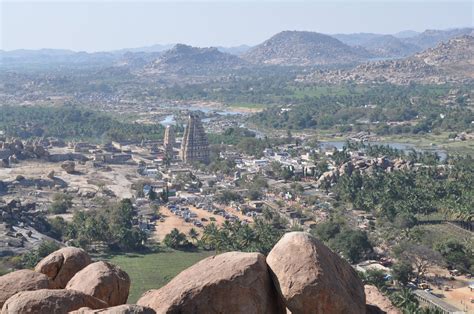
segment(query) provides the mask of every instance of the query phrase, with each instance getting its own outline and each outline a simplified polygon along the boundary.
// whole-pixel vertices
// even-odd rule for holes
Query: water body
[[[243,113],[233,111],[225,110],[220,110],[212,108],[197,106],[176,106],[175,109],[179,110],[200,111],[207,115],[210,114],[215,114],[223,116],[231,116],[242,115]],[[159,123],[163,125],[163,126],[174,125],[176,124],[175,116],[174,114],[170,114],[170,115],[165,116]],[[210,118],[206,118],[202,120],[204,122],[208,122],[212,119]]]
[[[160,124],[164,126],[173,125],[177,124],[176,123],[174,116],[175,115],[166,115],[161,121],[160,119]]]
[[[407,153],[413,150],[420,152],[426,152],[437,153],[441,160],[445,160],[447,157],[447,153],[445,150],[437,148],[420,148],[415,145],[410,143],[392,142],[370,141],[363,143],[367,144],[374,145],[382,145],[386,146],[403,151]],[[346,143],[345,141],[323,141],[319,144],[324,148],[329,148],[333,147],[339,150],[342,150]]]
[[[241,115],[243,114],[240,112],[233,111],[222,109],[216,109],[216,108],[200,106],[191,105],[189,106],[176,106],[175,109],[179,110],[200,111],[207,115],[208,114],[216,114],[224,116]]]
[[[441,160],[445,160],[447,157],[447,153],[445,150],[437,148],[422,148],[418,147],[414,144],[409,143],[395,142],[367,141],[366,144],[377,145],[387,145],[392,148],[400,150],[408,153],[413,150],[420,152],[426,152],[437,153]],[[179,110],[200,111],[206,114],[216,114],[224,116],[242,115],[244,113],[226,110],[220,110],[213,108],[198,106],[194,106],[176,106],[175,109]],[[334,147],[340,151],[346,143],[345,141],[323,141],[319,144],[324,148],[329,148]],[[163,126],[176,125],[175,115],[171,114],[164,117],[160,122]],[[256,138],[264,138],[265,134],[263,132],[253,129],[248,129],[256,134]],[[212,118],[205,118],[202,122],[209,122]],[[244,123],[240,127],[246,127]]]

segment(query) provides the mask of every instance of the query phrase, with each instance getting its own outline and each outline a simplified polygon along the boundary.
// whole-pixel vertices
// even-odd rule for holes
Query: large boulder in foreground
[[[61,314],[76,310],[83,307],[87,307],[95,309],[108,307],[106,303],[94,297],[78,291],[53,289],[43,289],[45,290],[28,291],[20,292],[9,298],[2,307],[2,314],[23,313],[48,314],[54,313],[57,314]]]
[[[401,314],[401,311],[393,305],[391,301],[384,295],[373,285],[365,285],[364,287],[365,291],[367,308],[367,313],[378,313],[397,314]]]
[[[69,247],[65,247],[54,252],[47,256],[38,263],[35,268],[35,271],[42,273],[48,276],[52,283],[51,288],[58,289],[64,288],[71,278],[78,272],[91,263],[91,258],[85,251],[79,248]]]
[[[17,293],[22,291],[26,291],[42,289],[48,289],[50,286],[50,282],[47,276],[43,274],[30,270],[25,269],[9,273],[0,277],[0,308],[4,304],[6,300]]]
[[[137,304],[152,308],[158,313],[243,313],[247,314],[258,313],[269,313],[273,314],[286,313],[283,305],[272,283],[265,260],[264,256],[259,253],[228,252],[202,260],[179,274],[165,286],[158,290],[149,290],[138,300]]]
[[[88,308],[81,308],[68,314],[154,314],[156,313],[153,309],[146,307],[134,304],[125,304],[121,305],[102,309],[96,309],[96,310]]]
[[[70,280],[66,286],[66,289],[80,291],[93,296],[106,302],[110,306],[125,304],[128,298],[130,286],[131,283],[128,274],[119,268],[119,267],[104,261],[99,261],[89,265],[74,275],[74,277]]]
[[[294,314],[309,313],[316,314],[320,313],[329,314],[343,313],[362,314],[366,312],[364,288],[362,283],[353,269],[348,263],[308,233],[302,232],[292,232],[284,235],[267,256],[267,263],[273,274],[274,282],[288,309]]]

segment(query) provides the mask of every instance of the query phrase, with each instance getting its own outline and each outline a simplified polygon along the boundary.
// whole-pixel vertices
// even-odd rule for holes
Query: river
[[[244,113],[238,112],[218,109],[198,106],[177,106],[173,109],[179,110],[200,111],[207,115],[208,114],[215,114],[225,116],[241,115]],[[175,114],[169,114],[164,117],[160,122],[163,126],[174,125],[176,124],[175,118]],[[209,122],[210,118],[205,118],[207,119],[203,119],[203,122]]]
[[[414,150],[418,152],[426,152],[437,153],[441,160],[445,160],[447,157],[447,153],[445,150],[437,148],[421,148],[416,146],[415,144],[398,142],[389,142],[373,141],[364,142],[365,144],[376,145],[384,145],[389,147],[407,152]],[[322,147],[327,148],[334,147],[339,150],[343,148],[346,143],[345,141],[321,141],[320,143]]]
[[[365,144],[378,145],[387,145],[392,148],[393,148],[407,152],[414,150],[418,152],[428,152],[437,153],[442,161],[447,158],[447,153],[445,150],[437,148],[421,148],[412,143],[393,142],[369,141]],[[177,106],[173,109],[180,110],[201,111],[206,114],[210,114],[214,113],[220,115],[226,116],[237,115],[242,115],[243,113],[239,112],[199,106]],[[321,147],[334,147],[339,150],[343,148],[346,143],[345,141],[321,141]],[[164,117],[159,123],[165,126],[169,125],[173,125],[176,123],[174,114],[171,114]],[[260,131],[252,129],[248,129],[256,134],[256,138],[264,138],[265,134]],[[207,118],[202,121],[207,123],[210,118]],[[240,127],[246,127],[244,123]]]

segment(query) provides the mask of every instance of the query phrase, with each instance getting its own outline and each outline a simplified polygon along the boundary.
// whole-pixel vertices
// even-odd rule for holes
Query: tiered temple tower
[[[209,146],[207,137],[204,128],[200,119],[197,115],[189,114],[188,122],[182,140],[181,147],[180,156],[183,161],[187,163],[196,161],[200,161],[206,163],[209,161]]]
[[[172,158],[174,157],[173,150],[173,149],[175,145],[175,135],[173,126],[169,125],[168,125],[165,130],[163,146],[165,153],[166,157]]]

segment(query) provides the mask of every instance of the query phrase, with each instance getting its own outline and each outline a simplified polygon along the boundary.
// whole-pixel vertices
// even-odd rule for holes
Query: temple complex
[[[168,125],[165,130],[163,145],[164,151],[166,156],[172,159],[174,156],[173,149],[175,145],[175,135],[173,126],[169,125]]]
[[[182,140],[181,147],[180,156],[183,161],[187,163],[197,161],[199,161],[207,163],[209,160],[209,145],[208,140],[201,121],[199,117],[194,114],[189,114],[188,122]]]

